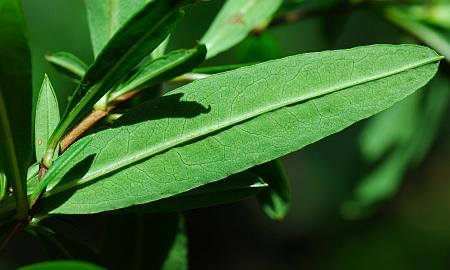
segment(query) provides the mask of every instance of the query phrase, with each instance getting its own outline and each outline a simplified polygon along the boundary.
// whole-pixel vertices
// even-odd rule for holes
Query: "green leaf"
[[[436,74],[440,57],[431,49],[414,45],[375,45],[343,50],[329,51],[292,56],[211,76],[205,79],[196,81],[133,109],[119,120],[115,128],[99,132],[89,137],[91,141],[77,161],[72,162],[72,166],[86,159],[92,159],[83,175],[66,180],[49,192],[53,194],[76,187],[66,195],[68,199],[54,209],[51,213],[85,214],[117,209],[167,198],[245,170],[256,165],[267,162],[302,148],[387,108],[406,97],[427,83]]]
[[[2,200],[6,194],[8,190],[6,175],[2,172],[0,170],[0,200]]]
[[[144,63],[139,68],[127,81],[118,86],[118,89],[111,94],[110,99],[113,100],[120,96],[143,87],[148,87],[183,74],[190,71],[204,61],[206,54],[206,48],[203,44],[196,48],[188,50],[179,50],[171,52],[159,58],[151,59]]]
[[[185,232],[184,221],[181,215],[173,213],[147,215],[140,214],[118,215],[111,215],[107,217],[106,225],[104,229],[104,236],[101,249],[101,259],[106,266],[110,269],[162,269],[166,270],[179,269],[187,269],[187,237]]]
[[[243,67],[253,65],[258,63],[254,62],[253,63],[235,64],[219,66],[215,66],[201,67],[193,69],[192,73],[209,74],[214,74],[232,70]]]
[[[45,75],[39,94],[36,107],[35,124],[35,142],[36,160],[41,161],[47,146],[47,142],[58,123],[60,119],[58,101],[56,95],[49,79],[47,75]]]
[[[88,68],[87,64],[80,59],[76,56],[70,53],[66,52],[55,52],[57,53],[46,54],[45,59],[52,64],[55,68],[63,73],[68,76],[75,79],[81,79],[85,74]],[[101,2],[103,1],[98,1]]]
[[[224,5],[205,34],[200,41],[202,44],[206,44],[208,52],[207,59],[212,57],[236,45],[240,42],[245,39],[249,32],[254,29],[269,21],[281,4],[283,0],[273,0],[269,1],[255,0],[228,0]]]
[[[343,204],[342,209],[345,217],[351,219],[361,218],[369,214],[380,201],[388,199],[395,195],[402,182],[403,176],[409,167],[417,164],[424,158],[438,133],[439,127],[449,102],[450,90],[450,81],[446,75],[440,74],[429,84],[427,91],[414,94],[389,110],[374,118],[375,122],[370,124],[365,131],[362,142],[362,149],[369,161],[377,161],[374,157],[380,158],[382,154],[387,155],[371,173],[362,179],[356,188],[352,200]],[[388,132],[394,139],[389,141],[379,136],[384,132]],[[380,143],[374,143],[377,138],[382,138]],[[392,134],[388,131],[392,129],[398,130]],[[401,126],[401,130],[395,127]]]
[[[18,205],[18,218],[25,218],[27,214],[26,187],[26,171],[31,159],[32,142],[31,135],[31,105],[32,96],[31,73],[31,60],[30,53],[24,33],[25,25],[21,7],[19,0],[2,0],[0,3],[0,153],[0,170],[4,172],[8,180],[13,186]]]
[[[56,147],[59,141],[69,129],[91,111],[94,104],[124,76],[164,40],[175,27],[182,16],[181,8],[194,0],[155,0],[146,5],[117,31],[100,53],[81,81],[60,122],[52,136],[44,158],[44,163],[47,167],[51,167],[53,151]]]
[[[85,0],[88,22],[92,44],[95,56],[97,56],[111,38],[117,31],[121,27],[136,13],[144,7],[150,0],[113,0],[107,1],[89,0]]]
[[[66,261],[57,261],[45,262],[37,263],[30,265],[18,268],[18,270],[107,270],[104,268],[90,263],[72,260],[68,260]]]
[[[268,188],[258,193],[257,197],[260,205],[268,217],[275,220],[280,220],[284,218],[289,210],[290,196],[288,180],[283,170],[281,162],[279,159],[259,165],[250,170],[257,175],[268,184]]]
[[[403,9],[393,6],[386,9],[385,13],[387,18],[392,22],[401,28],[407,31],[413,35],[427,45],[431,47],[444,56],[446,60],[450,63],[450,36],[448,31],[441,31],[433,28],[415,19]]]

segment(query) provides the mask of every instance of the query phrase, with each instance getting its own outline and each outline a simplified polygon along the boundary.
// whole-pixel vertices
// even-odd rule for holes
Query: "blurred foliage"
[[[282,159],[291,187],[291,209],[283,221],[272,221],[263,215],[254,201],[248,200],[238,204],[186,212],[186,227],[189,238],[189,256],[191,269],[448,269],[450,264],[447,254],[450,249],[450,127],[449,121],[450,67],[448,62],[442,62],[440,74],[426,89],[400,103],[386,112]],[[252,34],[238,46],[207,61],[206,65],[222,65],[263,61],[298,53],[356,46],[377,43],[420,43],[434,48],[441,54],[450,56],[450,1],[393,1],[285,0],[274,21],[285,16],[287,12],[295,12],[300,16],[289,22],[278,24],[257,35]],[[23,0],[31,42],[34,74],[48,73],[52,80],[62,108],[76,84],[59,74],[43,59],[46,52],[67,51],[73,53],[87,63],[93,62],[83,1],[46,0],[42,1]],[[192,40],[200,39],[224,1],[206,1],[200,3],[186,13],[186,17],[169,41],[168,50],[193,47]],[[45,246],[27,234],[14,241],[6,259],[0,259],[0,269],[8,269],[24,264],[62,256],[56,251],[46,252]],[[71,217],[68,223],[51,223],[52,228],[72,228],[67,238],[73,243],[81,237],[97,241],[99,236],[91,231],[99,231],[105,226],[93,217]],[[18,250],[25,242],[30,250],[28,257],[20,257]],[[34,102],[41,82],[41,76],[34,76]],[[97,251],[102,248],[94,245],[85,249]]]

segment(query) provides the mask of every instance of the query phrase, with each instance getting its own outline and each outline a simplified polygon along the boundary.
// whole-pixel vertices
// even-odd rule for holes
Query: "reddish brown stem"
[[[0,246],[0,255],[1,257],[4,253],[6,248],[15,235],[22,230],[25,226],[25,222],[23,221],[18,221],[8,234],[5,237]]]

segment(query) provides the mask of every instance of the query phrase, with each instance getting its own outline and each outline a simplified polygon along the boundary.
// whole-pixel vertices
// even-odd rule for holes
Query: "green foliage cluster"
[[[55,91],[48,76],[44,77],[37,101],[34,121],[31,125],[31,59],[25,35],[25,24],[19,0],[1,0],[0,5],[0,159],[0,223],[4,236],[1,251],[18,231],[24,230],[49,241],[69,257],[73,257],[59,236],[44,224],[46,219],[71,214],[82,215],[102,213],[111,221],[110,235],[120,235],[120,229],[138,230],[139,242],[155,255],[151,265],[143,265],[139,258],[132,267],[150,269],[187,269],[187,239],[181,211],[231,202],[255,195],[267,217],[280,221],[289,209],[289,185],[280,163],[279,158],[342,130],[359,121],[399,104],[374,118],[362,139],[362,150],[369,161],[383,160],[380,166],[357,187],[354,200],[343,205],[343,214],[350,218],[362,217],[379,201],[393,194],[407,166],[423,157],[432,141],[448,96],[448,79],[442,75],[427,85],[437,72],[440,60],[450,55],[448,3],[406,5],[365,1],[290,1],[228,0],[198,43],[192,48],[165,52],[170,36],[192,4],[203,4],[193,0],[123,0],[109,1],[85,0],[88,20],[95,60],[89,65],[67,51],[47,54],[46,59],[78,85],[61,116]],[[300,18],[308,14],[363,7],[371,4],[387,19],[431,48],[413,44],[395,45],[382,44],[303,54],[257,63],[251,57],[252,45],[247,43],[248,53],[242,56],[246,63],[226,66],[200,66],[204,61],[232,48],[250,35],[257,35],[265,45],[273,42],[264,33],[265,29]],[[114,246],[121,236],[109,238],[92,261],[111,267],[127,267],[114,260]],[[90,264],[74,261],[57,261],[28,266],[21,269],[103,269]],[[183,85],[167,92],[161,91],[164,82]],[[267,59],[277,58],[277,50],[268,45]],[[130,249],[129,257],[134,258],[140,251]],[[389,130],[399,122],[408,127]],[[426,94],[427,100],[423,107],[421,101]],[[414,92],[426,86],[430,90]],[[423,136],[413,136],[418,130]],[[137,229],[129,224],[139,224]]]

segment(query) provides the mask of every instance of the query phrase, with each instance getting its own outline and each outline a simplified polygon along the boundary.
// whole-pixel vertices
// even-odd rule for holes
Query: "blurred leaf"
[[[104,264],[110,269],[155,269],[170,270],[187,269],[187,237],[185,232],[184,223],[182,216],[176,213],[168,213],[164,214],[157,214],[147,215],[141,214],[119,215],[111,215],[106,217],[104,232],[101,251],[101,257]]]
[[[154,59],[150,59],[142,64],[136,72],[128,79],[117,87],[118,89],[111,94],[110,99],[113,100],[118,97],[130,92],[144,87],[148,87],[153,85],[176,77],[190,71],[204,61],[206,54],[206,48],[203,44],[196,48],[188,50],[179,50],[171,52],[161,57]]]
[[[289,210],[290,198],[289,185],[288,180],[283,170],[281,161],[279,159],[259,165],[251,169],[252,172],[259,176],[268,184],[268,188],[260,192],[257,196],[259,203],[267,216],[275,220],[280,220],[284,218]]]
[[[41,161],[44,153],[47,146],[47,143],[52,133],[59,122],[60,118],[60,114],[59,109],[57,98],[48,76],[45,74],[44,78],[39,94],[36,107],[35,126],[35,143],[36,159],[39,163]]]
[[[59,261],[45,262],[37,263],[19,268],[18,270],[107,270],[104,268],[90,263],[72,260],[68,261]]]
[[[253,65],[258,63],[253,62],[253,63],[233,64],[229,65],[217,66],[213,66],[201,67],[193,69],[192,73],[209,74],[214,74],[232,70],[243,67]]]
[[[382,125],[369,126],[365,136],[370,136],[368,132],[372,132],[373,138],[378,138],[377,135],[388,130],[393,129],[400,125],[402,131],[396,140],[392,140],[392,144],[388,147],[382,144],[379,145],[382,151],[379,151],[379,157],[392,148],[393,150],[382,162],[376,169],[361,181],[355,190],[354,200],[343,204],[344,215],[348,218],[358,218],[366,216],[369,210],[374,207],[377,202],[390,198],[397,192],[404,174],[411,165],[415,165],[423,159],[431,146],[436,136],[446,108],[448,106],[450,94],[450,80],[444,74],[439,74],[430,84],[426,92],[420,95],[418,93],[409,97],[390,110],[376,117],[383,118]],[[371,161],[373,161],[372,156],[369,156]]]
[[[31,117],[32,99],[31,70],[31,60],[30,53],[24,33],[25,29],[25,24],[22,12],[21,5],[19,0],[2,0],[0,3],[0,153],[0,170],[4,172],[8,180],[12,184],[19,208],[18,217],[23,218],[27,215],[26,180],[26,171],[31,159],[32,145]]]
[[[59,184],[48,195],[55,194],[75,187],[52,213],[92,213],[117,209],[158,200],[176,195],[280,157],[337,132],[360,120],[382,111],[403,99],[428,82],[436,73],[440,56],[430,49],[414,45],[374,45],[344,50],[330,51],[292,56],[216,75],[190,83],[164,96],[138,106],[121,117],[114,128],[102,131],[86,138],[92,140],[79,156],[67,166],[66,171],[76,164],[95,156],[83,174]]]
[[[263,32],[261,34],[249,37],[242,42],[239,47],[236,58],[238,62],[244,63],[255,62],[260,62],[280,58],[283,56],[281,46],[278,41],[270,32]]]
[[[283,0],[260,1],[262,0],[227,0],[207,31],[200,41],[202,44],[206,44],[207,50],[208,48],[207,59],[208,59],[236,45],[240,42],[245,39],[249,32],[255,28],[270,21],[271,17],[277,11]]]
[[[3,172],[0,171],[0,202],[3,199],[6,194],[8,190],[8,188],[6,176]]]
[[[52,64],[56,69],[68,76],[75,79],[81,79],[85,74],[88,68],[87,64],[80,59],[76,56],[70,53],[66,52],[58,52],[54,53],[50,53],[45,55],[46,60]]]
[[[413,18],[413,16],[400,7],[390,6],[392,7],[387,8],[385,13],[387,18],[396,25],[406,31],[410,33],[427,45],[433,48],[439,53],[445,57],[446,61],[450,63],[450,32],[441,30],[435,29]]]
[[[102,49],[116,32],[120,28],[135,14],[143,8],[151,0],[117,0],[109,1],[85,0],[87,14],[92,46],[96,57]]]
[[[60,122],[51,138],[51,142],[44,158],[44,163],[47,167],[51,167],[53,150],[61,138],[74,124],[80,120],[92,110],[92,106],[124,76],[142,60],[147,55],[161,43],[175,27],[182,16],[182,12],[179,9],[194,0],[155,0],[148,4],[125,24],[110,40],[91,66],[83,78],[73,96]]]
[[[450,3],[447,1],[440,3],[431,4],[429,3],[421,5],[410,5],[408,8],[408,12],[415,17],[421,20],[434,25],[440,27],[450,30]]]

